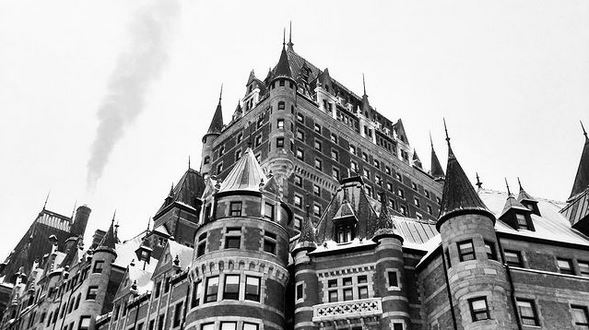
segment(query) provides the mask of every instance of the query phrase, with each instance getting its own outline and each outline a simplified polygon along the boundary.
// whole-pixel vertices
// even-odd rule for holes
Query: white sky
[[[583,142],[578,120],[589,121],[589,1],[352,1],[265,1],[184,1],[171,29],[167,62],[160,77],[150,85],[143,111],[127,129],[116,146],[93,195],[86,192],[86,166],[98,123],[96,115],[117,59],[130,43],[129,23],[149,1],[14,1],[0,1],[0,231],[0,260],[9,253],[41,208],[47,192],[51,190],[48,209],[69,215],[75,202],[88,204],[93,210],[87,232],[89,237],[96,227],[106,229],[115,208],[121,225],[120,236],[126,238],[144,228],[164,199],[172,182],[176,182],[186,169],[189,154],[195,169],[200,163],[201,137],[205,133],[217,101],[219,86],[224,81],[224,117],[230,118],[252,67],[261,79],[278,60],[282,39],[282,30],[292,19],[295,50],[320,68],[329,67],[332,77],[361,94],[361,72],[365,72],[370,103],[391,119],[402,118],[413,146],[429,169],[429,129],[443,165],[446,157],[441,117],[446,116],[456,155],[471,179],[478,170],[486,188],[504,189],[503,178],[507,177],[515,190],[518,175],[530,194],[562,201],[569,196]]]

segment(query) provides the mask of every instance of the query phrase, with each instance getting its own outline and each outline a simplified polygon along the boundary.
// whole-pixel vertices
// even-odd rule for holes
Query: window
[[[238,202],[230,202],[230,215],[233,217],[238,217],[242,216],[242,202],[236,201]]]
[[[414,204],[416,207],[420,207],[420,201],[419,199],[415,197],[414,200]]]
[[[579,260],[578,262],[579,270],[579,274],[582,276],[589,277],[589,262]]]
[[[284,138],[282,137],[278,137],[276,140],[276,146],[280,148],[283,148],[284,146]]]
[[[338,226],[336,232],[337,234],[336,239],[338,243],[343,243],[350,242],[353,238],[353,230],[351,225],[343,225],[343,224]]]
[[[314,130],[316,133],[321,134],[322,128],[319,124],[314,124]]]
[[[352,145],[350,145],[349,148],[349,152],[352,154],[356,154],[356,147]]]
[[[305,299],[304,298],[304,292],[303,294],[304,287],[304,283],[300,283],[296,285],[296,289],[295,294],[296,292],[296,297],[295,297],[297,301]]]
[[[235,155],[235,159],[237,162],[240,158],[241,160],[242,154],[242,150],[236,150]]]
[[[416,183],[412,182],[412,189],[416,191],[418,190],[418,187]]]
[[[239,298],[239,290],[240,276],[238,275],[226,275],[225,278],[225,284],[223,294],[223,299],[238,300]]]
[[[536,310],[534,301],[532,300],[516,298],[516,303],[521,321],[523,325],[540,326],[539,321]]]
[[[519,213],[514,214],[516,215],[517,224],[519,229],[526,229],[530,230],[530,228],[527,220],[525,214]]]
[[[158,330],[163,330],[163,329],[165,322],[165,314],[161,314],[160,316],[159,314],[158,321]]]
[[[78,330],[85,330],[90,328],[90,324],[91,318],[90,316],[81,316],[80,319],[79,323]]]
[[[460,261],[467,261],[476,259],[474,248],[472,240],[468,240],[466,241],[462,241],[457,244],[459,253]]]
[[[589,315],[588,308],[585,306],[573,305],[571,307],[573,315],[573,320],[578,329],[589,329]]]
[[[96,298],[98,291],[98,286],[90,286],[87,291],[86,300],[95,299],[97,299]]]
[[[320,191],[320,187],[318,186],[319,185],[313,184],[313,192],[315,196],[319,196],[321,195]]]
[[[265,218],[272,221],[274,220],[274,205],[267,202],[266,201],[264,208],[264,218]]]
[[[220,330],[237,330],[237,322],[221,322],[220,325]]]
[[[374,167],[379,168],[380,168],[380,164],[378,160],[374,159],[373,162]]]
[[[245,299],[248,300],[256,301],[260,301],[260,278],[258,277],[250,276],[246,276],[246,282]]]
[[[204,159],[204,163],[205,165],[210,163],[210,156],[205,156]]]
[[[337,150],[333,149],[331,151],[331,156],[332,160],[337,161],[339,161],[339,152]]]
[[[399,287],[398,271],[387,271],[387,287],[390,289],[398,289]]]
[[[257,124],[257,128],[258,128],[262,127],[264,122],[264,118],[262,117],[258,119]]]
[[[322,147],[322,145],[321,141],[317,140],[314,141],[314,146],[315,150],[321,151]]]
[[[368,154],[364,152],[362,154],[362,158],[364,161],[368,162]]]
[[[192,297],[191,303],[191,307],[195,307],[199,305],[200,303],[200,296],[202,289],[202,281],[198,281],[193,284]]]
[[[222,162],[218,164],[216,169],[216,173],[219,174],[222,172],[223,168],[223,164]]]
[[[299,140],[304,142],[304,132],[302,130],[298,129],[297,128],[296,134],[296,138]]]
[[[515,267],[523,267],[522,259],[521,257],[521,253],[518,251],[509,250],[505,250],[504,253],[505,257],[505,261],[507,265]]]
[[[243,135],[243,133],[238,133],[237,137],[236,138],[236,143],[238,144],[242,141]]]
[[[301,122],[299,123],[304,123],[304,116],[302,114],[298,113],[297,114],[297,121]]]
[[[199,236],[198,240],[197,253],[197,257],[203,256],[206,250],[206,243],[207,233],[204,233]]]
[[[278,110],[285,110],[285,102],[281,101],[279,102],[278,103]]]
[[[204,301],[205,303],[218,301],[217,300],[218,287],[219,281],[219,277],[217,276],[213,276],[215,277],[211,277],[207,278],[206,282],[206,286],[205,299]]]
[[[319,170],[322,170],[322,161],[320,159],[316,158],[315,157],[314,164],[315,168]]]
[[[367,169],[363,169],[363,175],[366,179],[370,179],[370,173]]]
[[[407,214],[407,210],[406,206],[402,205],[399,205],[399,211],[402,215],[406,216]]]
[[[181,320],[182,314],[181,316],[182,310],[182,302],[176,304],[174,310],[173,327],[175,328],[180,326]]]
[[[96,260],[93,269],[92,273],[102,273],[104,262],[103,260]]]
[[[565,274],[569,274],[573,275],[574,273],[572,263],[573,262],[569,259],[564,259],[558,258],[557,261],[560,273]]]
[[[321,206],[317,204],[314,204],[313,207],[313,212],[314,216],[320,217],[321,215]]]
[[[445,252],[445,256],[447,263],[447,267],[450,268],[451,268],[451,260],[449,252],[449,249],[446,249]]]
[[[404,197],[404,190],[400,188],[397,189],[397,194],[400,198],[404,199],[405,195]]]
[[[395,175],[397,180],[401,182],[402,182],[402,175],[400,173],[396,173],[396,175]]]
[[[297,148],[296,153],[296,155],[297,159],[302,160],[304,160],[304,152],[301,148]]]
[[[276,234],[266,231],[264,237],[264,242],[263,247],[264,251],[272,254],[276,254]]]
[[[301,208],[302,206],[302,197],[298,195],[295,194],[294,197],[294,205],[297,207]]]
[[[428,214],[432,214],[432,210],[433,212],[431,205],[430,207],[428,204],[427,209]]]
[[[164,289],[164,293],[168,293],[170,288],[170,277],[166,277],[165,280]]]
[[[403,323],[400,323],[397,322],[393,323],[393,329],[391,330],[404,330],[404,328]]]
[[[258,330],[258,325],[253,323],[245,322],[243,324],[243,330]]]
[[[294,221],[294,227],[295,229],[300,230],[302,221],[302,218],[300,216],[296,216],[295,214]]]
[[[490,260],[497,260],[497,257],[494,243],[490,242],[485,240],[484,242],[485,246],[485,250],[487,255],[487,258]]]
[[[302,187],[302,181],[303,183],[302,177],[298,175],[294,175],[294,182],[296,186]]]
[[[328,293],[328,301],[331,302],[336,302],[338,301],[337,284],[337,280],[335,279],[328,281],[328,288],[334,288],[334,290],[329,290]]]
[[[262,135],[258,135],[257,137],[256,135],[255,142],[255,146],[257,147],[261,145],[262,141]]]
[[[225,247],[226,249],[231,248],[239,249],[240,248],[241,236],[241,228],[239,227],[230,227],[232,228],[227,228],[225,238]]]
[[[359,173],[359,169],[358,165],[355,161],[351,161],[351,170],[356,173]]]
[[[218,150],[219,157],[223,155],[225,150],[225,146],[223,145],[219,147]]]
[[[367,276],[365,275],[360,275],[362,276],[358,276],[358,298],[361,299],[365,299],[369,297],[368,291],[367,280]]]
[[[391,175],[391,168],[389,166],[385,166],[385,172],[387,175]]]
[[[160,296],[161,288],[161,282],[159,281],[158,280],[155,284],[155,298],[158,298]]]
[[[332,133],[331,134],[331,140],[332,142],[337,144],[338,142],[338,138],[336,134]]]
[[[334,167],[332,169],[332,177],[337,180],[339,180],[340,177],[340,173],[338,168]]]
[[[154,330],[155,328],[155,320],[156,319],[152,320],[149,322],[149,326],[148,329],[150,330]]]
[[[476,298],[472,298],[468,300],[470,308],[472,319],[473,322],[490,319],[489,310],[488,311],[487,301],[486,297],[478,297]]]

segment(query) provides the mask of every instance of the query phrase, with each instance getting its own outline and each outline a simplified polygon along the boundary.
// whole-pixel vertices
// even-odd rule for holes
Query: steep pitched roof
[[[98,248],[109,248],[115,250],[118,239],[115,234],[114,227],[114,217],[109,228],[107,232],[98,246]]]
[[[518,202],[526,201],[533,202],[538,202],[535,198],[528,194],[524,189],[518,177],[519,191],[519,193],[517,199]]]
[[[219,101],[215,111],[210,125],[206,135],[213,134],[220,134],[223,127],[223,118],[221,102],[222,96],[222,86],[221,88],[221,93],[219,97]]]
[[[500,215],[500,218],[504,216],[509,210],[514,209],[524,211],[526,212],[530,212],[530,210],[524,206],[517,200],[513,194],[509,193],[502,211]]]
[[[292,75],[289,61],[288,56],[286,50],[283,46],[279,60],[275,68],[274,69],[274,73],[273,78],[282,77],[292,78]]]
[[[494,219],[493,214],[489,211],[476,192],[454,154],[448,141],[448,160],[445,180],[439,218],[436,227],[439,228],[443,221],[455,215],[467,213],[482,213],[487,215]]]
[[[570,200],[584,191],[589,187],[589,139],[583,126],[583,132],[585,137],[585,141],[579,164],[577,172],[575,178],[573,186],[569,199]]]
[[[220,193],[232,191],[249,191],[260,192],[260,186],[268,180],[250,147],[246,151],[244,156],[236,163],[231,171],[223,181],[218,192]]]
[[[435,178],[440,178],[445,176],[444,171],[441,165],[434,148],[432,139],[430,134],[431,154],[431,159],[430,174]]]
[[[201,197],[205,188],[205,184],[204,179],[199,172],[191,168],[189,168],[183,175],[175,186],[171,190],[163,204],[157,212],[155,217],[169,205],[175,203],[180,203],[195,209],[197,208],[197,199]]]

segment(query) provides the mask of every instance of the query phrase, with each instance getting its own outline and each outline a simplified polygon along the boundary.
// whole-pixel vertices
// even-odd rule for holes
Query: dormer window
[[[353,226],[350,224],[342,224],[337,227],[336,232],[336,239],[338,243],[344,243],[352,241],[354,238]]]

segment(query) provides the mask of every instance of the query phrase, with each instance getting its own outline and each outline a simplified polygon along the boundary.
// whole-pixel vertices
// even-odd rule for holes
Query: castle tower
[[[75,214],[72,225],[70,229],[70,237],[66,241],[65,246],[65,250],[69,257],[73,255],[73,250],[77,248],[80,241],[83,238],[91,211],[90,207],[83,205],[78,207]],[[66,262],[71,262],[71,260],[67,260]]]
[[[213,194],[205,196],[205,209],[212,209],[210,216],[202,218],[195,236],[195,253],[189,277],[191,281],[191,299],[190,308],[186,317],[186,329],[221,329],[225,327],[240,329],[285,329],[285,292],[289,276],[286,268],[288,261],[288,234],[287,229],[292,218],[291,210],[277,196],[277,186],[274,178],[267,179],[252,151],[249,147],[244,155],[234,167]]]
[[[298,242],[292,251],[292,255],[294,260],[294,284],[295,294],[294,299],[295,303],[294,318],[294,328],[301,330],[311,330],[316,328],[313,322],[309,322],[313,317],[313,305],[317,304],[320,300],[318,295],[320,291],[319,287],[318,276],[316,272],[315,266],[308,254],[316,249],[315,236],[315,230],[308,216],[303,219],[301,226],[301,231]]]
[[[297,88],[297,84],[292,74],[288,57],[284,42],[278,62],[272,73],[272,77],[269,87],[269,102],[270,106],[269,123],[276,129],[271,129],[269,139],[270,150],[268,156],[264,164],[265,169],[274,176],[280,190],[279,195],[286,195],[286,192],[282,190],[287,188],[286,181],[294,170],[293,155],[291,144],[294,144],[294,133],[292,128],[294,124],[294,114],[297,103],[296,94]]]
[[[221,87],[218,104],[214,113],[211,123],[207,132],[203,137],[202,141],[203,145],[202,153],[201,154],[202,160],[200,172],[201,172],[203,176],[209,175],[211,171],[211,167],[213,152],[213,144],[215,140],[221,133],[223,126],[223,119],[221,102],[222,98],[222,85]]]
[[[464,172],[453,152],[448,138],[448,160],[440,214],[436,227],[441,235],[442,245],[448,270],[447,276],[451,294],[451,306],[455,315],[458,329],[515,329],[517,323],[509,297],[509,288],[505,270],[499,258],[497,239],[494,227],[495,218],[480,199]]]
[[[443,181],[445,175],[442,167],[435,151],[432,139],[430,134],[431,153],[431,157],[430,174],[436,181]]]
[[[402,234],[389,216],[388,210],[386,206],[386,202],[381,202],[381,210],[376,225],[377,229],[372,240],[378,244],[375,250],[376,270],[375,290],[382,298],[383,309],[388,312],[382,316],[380,323],[381,329],[394,329],[394,324],[403,323],[401,324],[410,325],[410,318],[408,302],[406,291],[406,285],[407,279],[404,272],[405,266],[402,247],[404,239]]]

